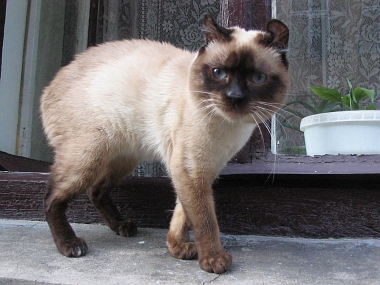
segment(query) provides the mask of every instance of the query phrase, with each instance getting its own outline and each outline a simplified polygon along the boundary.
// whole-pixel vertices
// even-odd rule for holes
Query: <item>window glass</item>
[[[332,1],[310,0],[306,1],[286,0],[276,0],[275,5],[275,17],[287,24],[290,30],[290,40],[288,56],[290,63],[291,88],[288,100],[289,106],[276,115],[276,121],[272,124],[274,128],[275,139],[272,143],[272,151],[279,154],[305,154],[303,133],[299,131],[300,120],[304,116],[312,114],[319,101],[317,97],[310,91],[310,86],[319,85],[338,89],[344,96],[348,91],[346,77],[352,83],[353,87],[362,87],[375,90],[375,107],[380,110],[380,101],[379,97],[380,87],[380,0],[340,0]]]

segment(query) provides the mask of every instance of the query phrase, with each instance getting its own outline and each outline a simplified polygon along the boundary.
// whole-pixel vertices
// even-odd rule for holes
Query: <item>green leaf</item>
[[[316,98],[312,94],[308,93],[306,93],[307,97],[311,100],[313,105],[317,105],[318,102]]]
[[[349,105],[352,110],[354,106],[353,107],[353,102],[357,103],[356,99],[355,99],[352,85],[348,78],[346,78],[346,79],[349,89],[350,104]]]
[[[356,100],[356,102],[358,102],[368,96],[367,95],[366,93],[362,88],[358,87],[359,88],[355,88],[353,92],[354,96],[354,97]]]
[[[322,111],[323,113],[327,112],[338,111],[342,110],[342,106],[341,103],[333,102],[329,102],[331,103],[328,103]]]
[[[299,126],[300,125],[294,125],[290,123],[289,122],[288,120],[290,117],[286,118],[282,119],[284,120],[279,120],[279,122],[281,126],[282,127],[290,129],[297,131],[300,131]]]
[[[342,103],[345,105],[350,106],[350,100],[351,102],[350,97],[350,95],[348,94],[342,97],[341,98]]]
[[[351,90],[353,89],[353,88],[351,83],[347,77],[346,79],[347,83],[350,91]]]
[[[310,87],[313,93],[315,93],[315,94],[323,99],[330,101],[337,102],[341,102],[341,96],[338,90],[324,87],[322,86],[313,86],[311,87]]]
[[[328,105],[329,101],[327,100],[322,99],[319,103],[315,108],[317,112],[318,113],[322,113],[326,106]]]
[[[354,90],[354,98],[356,98],[356,102],[358,102],[363,99],[367,97],[370,98],[372,103],[374,102],[374,98],[375,92],[374,90],[370,90],[363,88],[359,87]]]
[[[302,113],[295,110],[289,109],[287,109],[283,108],[283,110],[287,113],[291,114],[291,115],[300,119],[301,119],[307,116],[303,114]]]
[[[375,106],[371,104],[372,105],[369,105],[365,107],[364,106],[364,110],[376,110],[376,107]]]
[[[313,114],[316,114],[317,112],[315,108],[309,104],[304,101],[300,100],[297,100],[293,101],[285,105],[284,109],[289,106],[294,104],[298,104],[302,105],[302,106]]]

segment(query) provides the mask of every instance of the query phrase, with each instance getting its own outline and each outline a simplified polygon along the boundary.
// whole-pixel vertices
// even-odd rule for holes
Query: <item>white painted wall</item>
[[[52,79],[61,66],[65,18],[65,9],[66,1],[58,0],[13,0],[7,2],[3,52],[2,77],[0,83],[0,150],[10,153],[47,161],[52,160],[52,153],[47,144],[40,119],[39,106],[39,100],[43,89]],[[77,29],[77,40],[76,53],[87,49],[88,24],[90,5],[90,0],[78,0],[77,5],[78,12]]]
[[[27,44],[25,49],[24,78],[22,89],[21,114],[20,113],[18,154],[24,156],[47,161],[52,160],[52,152],[48,147],[42,127],[39,110],[39,103],[40,97],[44,88],[52,79],[61,66],[64,30],[65,6],[65,1],[59,0],[30,0],[30,12],[28,22],[28,29]]]
[[[16,155],[17,141],[17,135],[19,112],[19,108],[21,85],[22,80],[23,62],[24,43],[26,27],[28,0],[18,0],[16,1],[7,1],[6,18],[4,30],[4,35],[1,72],[0,91],[0,150]]]

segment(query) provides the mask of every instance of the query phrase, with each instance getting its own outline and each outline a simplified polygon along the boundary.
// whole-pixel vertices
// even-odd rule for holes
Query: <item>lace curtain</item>
[[[203,43],[203,36],[201,32],[204,15],[208,13],[218,20],[220,7],[219,0],[195,0],[197,1],[185,0],[178,1],[170,0],[100,0],[99,3],[97,30],[97,43],[121,39],[138,38],[142,38],[169,42],[179,47],[191,50],[197,50]],[[134,173],[134,176],[165,176],[166,172],[165,168],[161,163],[155,162],[144,162],[139,164]]]
[[[378,97],[380,93],[380,0],[309,0],[305,1],[291,0],[276,0],[276,18],[282,20],[289,26],[291,34],[289,48],[289,53],[291,82],[291,89],[288,101],[301,100],[310,103],[308,87],[315,85],[322,85],[332,88],[339,88],[341,92],[347,92],[348,88],[344,78],[348,78],[354,86],[359,86],[375,90]],[[286,128],[276,123],[276,135],[277,153],[297,153],[304,142],[302,133]],[[309,115],[306,109],[300,107],[297,111]],[[281,113],[277,118],[277,122],[281,122],[282,117],[287,114]],[[375,106],[380,109],[380,101],[377,97]],[[299,125],[300,121],[294,120],[291,124],[295,126]]]
[[[204,14],[209,14],[218,19],[220,7],[219,0],[199,0],[195,1],[187,0],[178,1],[168,0],[101,0],[99,10],[99,17],[97,39],[98,43],[107,41],[130,38],[142,38],[162,41],[171,43],[178,47],[194,50],[198,49],[203,42],[203,36],[200,31],[203,23]]]

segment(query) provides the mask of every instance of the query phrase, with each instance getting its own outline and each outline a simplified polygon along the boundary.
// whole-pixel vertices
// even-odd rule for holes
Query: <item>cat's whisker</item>
[[[255,112],[255,115],[260,119],[261,123],[262,124],[263,124],[268,131],[269,133],[270,131],[270,129],[268,123],[266,121],[268,120],[265,120],[265,116],[262,116],[264,115],[260,112],[262,111],[257,110],[257,112]]]
[[[208,118],[208,121],[210,125],[210,121],[211,122],[214,115],[216,114],[217,110],[215,106],[216,105],[211,106],[207,106],[211,109],[201,118],[201,122],[202,121],[206,118]]]
[[[273,119],[273,111],[266,108],[265,106],[274,107],[272,106],[274,105],[273,103],[263,102],[258,102],[262,105],[265,105],[263,106],[255,105],[257,106],[255,106],[257,110],[261,110],[261,112],[264,112],[270,116],[268,117],[272,117]],[[278,112],[275,114],[280,117],[284,119],[285,120],[287,119],[284,115]],[[284,127],[281,122],[276,116],[275,118],[277,122],[278,122],[282,129],[284,129]]]
[[[264,116],[270,118],[272,117],[274,113],[273,111],[266,108],[260,106],[256,106],[258,110],[262,110],[260,111],[265,112],[266,116]]]
[[[259,105],[271,107],[272,108],[276,111],[282,110],[281,109],[283,105],[279,103],[269,102],[262,101],[259,101],[255,102],[255,105],[261,106]]]
[[[288,137],[288,129],[287,129],[279,118],[280,118],[284,121],[288,121],[289,119],[290,118],[285,115],[289,115],[294,119],[298,121],[302,120],[301,119],[300,117],[294,115],[293,113],[289,112],[282,108],[280,108],[280,110],[276,112],[275,121],[279,124],[280,128],[284,134],[285,137]],[[266,104],[262,104],[265,105],[270,106],[270,102],[268,105],[268,103]]]
[[[276,118],[276,122],[279,124],[280,128],[280,129],[283,133],[283,137],[284,135],[287,140],[288,136],[288,128],[285,127],[280,120]],[[284,119],[286,119],[285,116]]]
[[[256,113],[255,114],[251,114],[251,115],[255,122],[260,133],[261,139],[262,137],[262,142],[264,142],[264,136],[261,129],[259,125],[261,123],[257,121],[255,117],[256,114],[257,118],[258,116],[261,122],[262,120],[262,119],[260,115]]]
[[[294,115],[294,114],[286,110],[282,104],[278,103],[274,103],[262,102],[260,101],[255,103],[259,104],[264,105],[275,108],[275,112],[276,110],[277,114],[281,115],[283,114],[279,114],[283,112],[289,115]],[[295,116],[293,117],[297,118],[299,117]]]
[[[208,109],[216,108],[214,107],[217,106],[213,103],[209,104],[208,104],[196,110],[194,110],[196,111],[194,112],[201,113],[207,110]]]
[[[212,102],[215,100],[211,98],[206,98],[208,99],[203,99],[199,101],[200,105],[202,103]]]
[[[287,136],[287,129],[282,125],[281,121],[276,118],[275,118],[277,123],[280,125],[281,129],[283,129],[285,133],[286,138]],[[270,128],[268,125],[268,130],[270,133]],[[272,139],[274,139],[273,137]]]
[[[277,156],[278,155],[274,154],[274,160],[272,169],[266,181],[265,180],[265,184],[270,178],[272,175],[272,184],[273,182],[275,177],[277,161]],[[271,129],[268,123],[265,121],[263,123],[270,135],[272,140],[274,139],[272,134]],[[258,110],[255,114],[262,120],[261,117],[262,113],[260,116],[261,111]],[[260,131],[260,132],[262,136],[261,128]]]
[[[211,96],[217,96],[219,95],[212,92],[205,91],[199,90],[190,90],[190,92],[203,94]]]
[[[227,120],[226,116],[225,118],[224,116],[223,119],[220,123],[219,126],[220,130],[223,126],[223,125]]]
[[[268,110],[267,108],[263,107],[260,108],[266,109],[273,114],[270,115],[273,116],[275,114],[285,120],[289,119],[282,113],[284,113],[293,117],[297,119],[299,119],[299,118],[290,112],[287,111],[281,108],[276,107],[276,110]],[[270,107],[274,107],[271,104],[273,103],[261,102],[260,103],[261,105],[265,105]],[[255,107],[257,108],[260,107],[256,105]],[[277,117],[276,119],[278,120]]]

